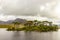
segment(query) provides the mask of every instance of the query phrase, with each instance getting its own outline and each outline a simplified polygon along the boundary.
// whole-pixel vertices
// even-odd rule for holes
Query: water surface
[[[60,28],[57,32],[53,31],[55,32],[29,32],[19,31],[20,32],[13,31],[15,32],[11,31],[6,31],[6,29],[0,29],[0,40],[60,40]]]

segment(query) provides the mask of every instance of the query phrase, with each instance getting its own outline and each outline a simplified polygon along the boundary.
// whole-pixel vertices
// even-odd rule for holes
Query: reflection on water
[[[11,31],[6,31],[6,29],[0,29],[0,40],[60,40],[60,30],[59,30],[56,32],[29,32],[19,31],[21,32],[13,31],[15,32]]]

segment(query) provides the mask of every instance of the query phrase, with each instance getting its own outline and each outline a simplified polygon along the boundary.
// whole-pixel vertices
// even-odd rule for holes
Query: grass
[[[0,24],[0,28],[9,28],[13,26],[9,25]]]

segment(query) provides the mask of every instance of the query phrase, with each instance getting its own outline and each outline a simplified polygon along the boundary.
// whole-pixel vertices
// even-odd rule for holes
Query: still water
[[[15,32],[11,31],[6,31],[6,29],[0,29],[0,40],[60,40],[60,29],[56,32],[26,32],[22,31],[18,32],[14,31]]]

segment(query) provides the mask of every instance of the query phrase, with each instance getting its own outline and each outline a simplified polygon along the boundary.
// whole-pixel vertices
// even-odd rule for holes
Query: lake
[[[14,31],[6,31],[6,29],[0,29],[0,40],[60,40],[60,28],[58,31],[50,32],[30,32],[18,31],[20,32]]]

